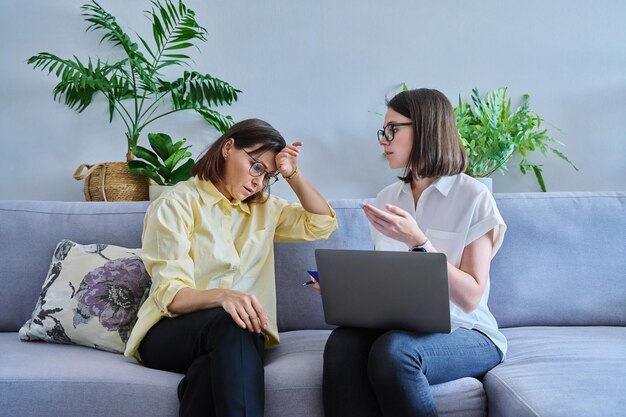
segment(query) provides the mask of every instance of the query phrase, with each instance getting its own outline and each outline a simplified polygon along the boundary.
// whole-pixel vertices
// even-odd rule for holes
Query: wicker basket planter
[[[84,180],[84,193],[86,201],[139,201],[148,200],[148,182],[146,177],[134,174],[129,172],[127,162],[104,162],[91,165],[83,164],[79,166],[74,174],[74,178],[78,180]]]

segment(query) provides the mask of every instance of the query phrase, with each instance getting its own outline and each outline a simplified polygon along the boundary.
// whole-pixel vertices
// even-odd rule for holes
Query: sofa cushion
[[[294,415],[323,416],[322,403],[322,390],[323,354],[325,343],[330,333],[330,330],[299,330],[280,333],[281,343],[278,347],[270,349],[266,352],[265,363],[266,401],[265,417]],[[432,386],[433,394],[440,416],[447,417],[477,417],[486,415],[486,398],[481,382],[473,378],[464,378]],[[302,410],[307,410],[307,414],[302,414]]]
[[[183,375],[146,368],[121,355],[74,345],[63,345],[40,342],[25,343],[20,341],[16,332],[0,333],[0,408],[2,415],[17,417],[44,416],[81,417],[87,416],[96,417],[112,416],[121,417],[145,416],[148,409],[150,417],[173,417],[178,415],[178,402],[176,387]]]
[[[533,416],[568,417],[575,416],[598,417],[613,416],[626,410],[626,339],[626,327],[525,327],[502,330],[510,343],[506,360],[488,373],[483,381],[487,395],[490,416],[501,417],[507,416],[516,417]]]
[[[120,355],[73,345],[60,345],[38,342],[22,343],[15,332],[0,333],[0,409],[11,417],[27,417],[38,415],[73,417],[102,417],[106,416],[127,417],[143,416],[148,409],[151,417],[172,417],[177,415],[178,403],[176,388],[181,378],[181,374],[150,369]],[[300,416],[323,416],[321,393],[323,349],[330,330],[305,330],[282,333],[280,346],[267,350],[265,372],[266,396],[265,417]],[[441,416],[468,417],[486,416],[486,399],[482,384],[474,378],[465,378],[433,386],[433,394]]]
[[[123,353],[131,330],[136,320],[139,307],[147,295],[151,281],[139,256],[141,250],[123,248],[118,246],[102,244],[81,245],[69,240],[63,240],[56,246],[47,277],[43,284],[41,293],[31,317],[20,330],[20,338],[26,341],[39,340],[57,343],[72,343],[114,352]]]

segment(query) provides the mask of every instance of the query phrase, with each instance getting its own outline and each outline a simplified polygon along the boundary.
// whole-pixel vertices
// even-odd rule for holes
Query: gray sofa
[[[504,244],[492,263],[490,307],[510,342],[507,360],[488,373],[482,382],[469,377],[432,387],[441,416],[626,416],[626,193],[546,193],[542,194],[500,194],[495,196],[508,228]],[[0,201],[0,416],[131,416],[172,417],[177,415],[176,387],[182,375],[148,369],[120,355],[79,346],[19,341],[17,331],[31,315],[56,244],[64,238],[81,243],[106,243],[134,248],[139,247],[143,215],[148,203],[115,203]],[[277,244],[276,255],[278,312],[282,343],[266,355],[266,417],[322,416],[321,381],[323,347],[330,330],[324,321],[319,298],[313,289],[300,284],[307,279],[304,271],[314,266],[313,249],[322,247],[372,248],[367,225],[356,200],[332,200],[341,228],[327,241],[311,243]]]

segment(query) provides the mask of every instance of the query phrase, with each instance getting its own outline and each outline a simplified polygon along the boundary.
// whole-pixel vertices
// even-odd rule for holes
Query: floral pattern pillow
[[[77,344],[103,350],[122,353],[136,319],[138,309],[147,296],[151,282],[139,255],[141,249],[129,249],[111,245],[100,244],[82,245],[68,240],[64,240],[57,245],[48,274],[31,318],[22,327],[19,332],[20,340],[41,340],[54,343]]]

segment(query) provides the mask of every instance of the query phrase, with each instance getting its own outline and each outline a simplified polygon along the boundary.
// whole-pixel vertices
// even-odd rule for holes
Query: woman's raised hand
[[[410,213],[396,206],[389,204],[384,205],[388,212],[386,212],[369,204],[364,204],[363,209],[367,218],[374,228],[386,236],[398,241],[405,243],[410,248],[425,243],[427,238],[418,225],[416,221]]]
[[[297,141],[292,144],[288,145],[284,148],[276,155],[275,159],[277,167],[280,173],[285,177],[289,177],[296,171],[297,167],[297,158],[300,152],[300,148],[304,143],[300,141]]]

